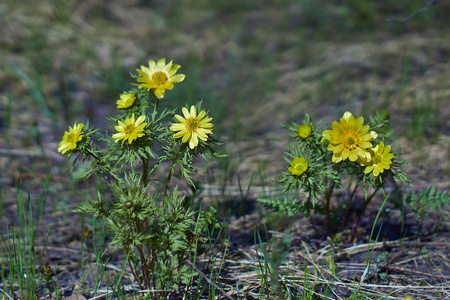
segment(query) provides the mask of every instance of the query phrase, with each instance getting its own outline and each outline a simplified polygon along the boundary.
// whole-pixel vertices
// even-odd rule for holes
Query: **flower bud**
[[[298,127],[298,136],[303,139],[305,139],[307,138],[311,135],[312,131],[312,127],[309,125],[307,124],[303,124]]]
[[[291,167],[288,168],[292,175],[297,176],[299,176],[303,174],[308,168],[308,163],[305,159],[304,157],[299,158],[297,157],[290,163]]]

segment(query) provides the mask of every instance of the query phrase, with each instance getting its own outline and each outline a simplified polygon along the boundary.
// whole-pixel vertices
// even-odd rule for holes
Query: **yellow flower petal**
[[[205,118],[206,114],[206,113],[204,110],[202,111],[198,114],[197,119],[201,121]]]
[[[355,121],[355,127],[359,132],[363,126],[364,120],[364,118],[362,117],[358,117]]]
[[[333,154],[332,158],[332,162],[337,163],[338,163],[343,160],[341,156],[342,151],[341,153],[337,153]]]
[[[348,128],[354,128],[355,132],[358,129],[355,125],[356,121],[355,123],[355,117],[354,119],[353,115],[350,114],[350,116],[347,121],[347,124]]]
[[[332,127],[333,131],[334,131],[339,134],[343,134],[344,133],[344,129],[342,124],[335,121],[332,123]]]
[[[332,153],[338,153],[342,152],[343,148],[344,150],[344,146],[341,142],[341,144],[336,145],[338,146],[334,146],[330,147],[333,149],[330,149],[334,152]]]
[[[366,167],[364,173],[370,173],[373,169],[374,168],[373,165],[371,166]]]
[[[344,120],[348,122],[349,118],[352,117],[353,117],[351,113],[348,111],[346,111],[341,119],[342,120]]]
[[[176,75],[171,77],[171,82],[176,83],[178,83],[184,80],[185,79],[185,75],[181,74]]]
[[[195,106],[192,105],[190,111],[190,116],[193,117],[197,117],[197,111],[195,107]]]
[[[192,118],[191,117],[191,116],[189,112],[186,108],[183,107],[182,110],[183,114],[185,118],[186,119]]]
[[[358,155],[355,150],[351,150],[353,151],[350,151],[349,156],[349,160],[352,161],[356,161],[358,159]]]
[[[202,139],[203,141],[207,141],[207,137],[206,132],[207,134],[206,130],[204,130],[200,128],[197,131],[198,138]]]
[[[361,127],[358,132],[358,135],[362,135],[361,136],[366,134],[369,131],[370,127],[369,125],[365,125]]]
[[[350,150],[348,148],[344,148],[342,152],[341,153],[342,159],[344,160],[348,158],[350,153]]]
[[[333,131],[331,130],[325,130],[325,132],[324,130],[322,134],[323,138],[324,138],[328,140],[331,140],[331,135],[329,134]]]
[[[170,130],[175,131],[180,131],[184,129],[185,127],[185,125],[183,124],[177,123],[179,124],[175,124],[171,125]]]
[[[183,135],[182,140],[182,142],[185,143],[189,140],[191,139],[192,133],[191,131],[185,131],[187,132]]]
[[[175,82],[174,74],[177,72],[180,67],[180,65],[172,65],[172,66],[169,71],[169,73],[168,71],[169,76],[173,78],[173,82]],[[176,76],[182,76],[184,80],[184,76],[183,74],[180,74]]]
[[[360,142],[360,147],[364,149],[366,149],[372,147],[372,143],[368,142]]]
[[[145,119],[145,115],[140,116],[137,120],[136,119],[135,125],[139,125],[139,124],[143,123],[143,122]]]

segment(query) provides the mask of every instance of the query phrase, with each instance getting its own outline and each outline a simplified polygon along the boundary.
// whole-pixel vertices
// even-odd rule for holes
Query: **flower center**
[[[380,155],[376,155],[372,158],[372,162],[375,164],[379,164],[381,162],[381,158]]]
[[[345,134],[343,143],[345,148],[352,150],[357,148],[359,144],[359,139],[358,135],[354,132],[352,131],[350,131]]]
[[[127,105],[131,106],[131,103],[132,105],[134,100],[133,97],[127,97],[125,101],[125,105]]]
[[[200,125],[198,119],[193,117],[192,117],[188,119],[186,123],[187,130],[190,132],[195,132],[199,126]]]
[[[294,167],[297,171],[302,173],[304,171],[305,167],[303,164],[297,163]]]
[[[134,124],[130,124],[126,126],[124,131],[125,131],[126,134],[130,134],[134,129],[135,128]]]
[[[152,76],[152,81],[158,84],[163,84],[167,81],[168,77],[167,76],[164,72],[160,71],[156,71]]]
[[[75,142],[76,142],[77,135],[73,133],[72,133],[70,134],[69,134],[68,138],[68,142],[72,143]]]

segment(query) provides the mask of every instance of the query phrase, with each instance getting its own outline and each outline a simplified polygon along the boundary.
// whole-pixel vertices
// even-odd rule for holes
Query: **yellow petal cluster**
[[[291,167],[288,168],[292,175],[299,176],[303,174],[308,168],[308,161],[307,163],[304,157],[299,158],[297,157],[290,163]]]
[[[83,136],[82,127],[83,129],[84,124],[77,124],[76,121],[73,127],[69,127],[69,131],[64,132],[63,138],[59,144],[58,152],[64,154],[68,151],[74,150],[77,146],[77,142],[81,141],[81,140]]]
[[[131,107],[134,103],[136,99],[136,95],[133,93],[129,93],[125,92],[120,95],[120,99],[116,101],[117,107],[119,109],[125,109]]]
[[[332,160],[335,164],[348,158],[351,161],[356,161],[358,158],[366,160],[371,156],[367,149],[371,148],[372,146],[371,142],[377,137],[377,133],[373,131],[369,131],[370,127],[369,125],[364,125],[364,118],[362,117],[355,118],[351,113],[347,111],[340,120],[340,122],[333,121],[332,126],[332,130],[325,130],[322,134],[324,138],[329,141],[327,149],[333,152]]]
[[[369,150],[371,156],[369,160],[365,161],[360,161],[363,166],[366,166],[364,173],[368,173],[373,172],[374,176],[378,176],[386,170],[390,169],[390,165],[392,164],[392,159],[395,155],[389,151],[391,151],[391,146],[389,145],[385,146],[382,142]]]
[[[145,135],[143,131],[147,123],[144,122],[145,118],[145,115],[140,116],[136,121],[134,114],[130,117],[126,118],[124,122],[118,120],[118,126],[113,127],[119,132],[112,136],[116,143],[122,140],[122,145],[127,139],[130,145],[136,139]]]
[[[148,90],[154,90],[156,96],[160,99],[165,96],[165,91],[173,89],[175,83],[179,83],[185,79],[185,75],[181,74],[174,75],[180,67],[180,65],[174,64],[170,61],[167,65],[164,57],[157,62],[156,64],[154,60],[149,60],[149,67],[141,66],[141,69],[137,69],[137,72],[142,76],[136,80],[143,83],[139,85],[139,88],[145,88]]]
[[[214,126],[211,122],[212,118],[208,117],[203,109],[197,116],[197,111],[195,106],[191,106],[190,111],[185,108],[182,109],[183,117],[179,115],[175,115],[175,118],[180,122],[173,125],[169,128],[176,133],[174,135],[175,138],[182,138],[183,143],[189,142],[189,147],[193,149],[198,146],[199,140],[207,141],[207,134],[211,133]]]

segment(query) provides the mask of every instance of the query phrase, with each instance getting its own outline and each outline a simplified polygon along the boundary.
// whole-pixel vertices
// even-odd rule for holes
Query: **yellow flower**
[[[120,99],[116,101],[117,107],[119,109],[123,109],[131,107],[134,103],[136,99],[136,95],[134,93],[130,93],[126,92],[120,95]]]
[[[73,127],[69,127],[69,131],[64,132],[63,138],[59,144],[58,152],[60,152],[64,154],[68,151],[70,151],[76,149],[77,143],[77,142],[82,141],[81,140],[83,136],[82,127],[83,129],[84,124],[77,124],[76,121]]]
[[[332,130],[325,130],[322,135],[325,139],[329,141],[328,150],[333,151],[332,161],[336,163],[347,159],[348,157],[350,161],[355,161],[359,158],[365,160],[371,157],[367,149],[372,147],[371,141],[377,137],[377,133],[373,131],[369,132],[370,126],[368,125],[363,125],[364,121],[363,117],[356,118],[349,112],[345,112],[339,123],[335,121],[332,124]]]
[[[113,127],[120,133],[115,133],[112,137],[116,143],[122,139],[122,145],[127,139],[129,144],[130,144],[136,139],[145,135],[143,131],[147,123],[142,123],[145,119],[144,115],[140,116],[136,121],[134,113],[131,117],[125,119],[125,122],[118,121],[118,126]]]
[[[304,139],[308,138],[311,134],[312,130],[312,127],[310,125],[306,124],[303,124],[298,127],[298,136],[303,139]]]
[[[307,170],[308,166],[308,162],[306,162],[304,157],[300,157],[302,158],[296,158],[290,163],[291,167],[288,168],[292,175],[300,176],[302,174]]]
[[[373,172],[374,176],[378,176],[386,170],[390,169],[390,166],[392,163],[391,159],[394,157],[394,154],[390,153],[391,147],[390,145],[384,146],[384,143],[380,143],[373,148],[369,149],[371,156],[370,160],[366,161],[361,161],[362,165],[366,166],[364,173],[368,173]]]
[[[203,109],[197,116],[197,111],[195,106],[191,106],[190,112],[185,108],[181,109],[185,118],[179,115],[175,115],[175,117],[180,123],[173,124],[170,129],[175,132],[174,137],[178,138],[182,137],[182,142],[185,143],[189,140],[189,146],[192,150],[199,144],[198,138],[204,141],[207,141],[207,134],[211,133],[214,126],[211,122],[212,118],[208,117]]]
[[[141,69],[137,69],[137,72],[142,76],[136,80],[143,83],[139,85],[139,88],[147,88],[147,90],[155,90],[155,95],[160,99],[164,97],[165,91],[173,89],[174,83],[182,82],[185,78],[185,75],[181,74],[174,75],[180,67],[180,65],[172,64],[172,60],[166,65],[164,57],[157,62],[156,64],[154,60],[149,60],[149,67],[141,66]]]

